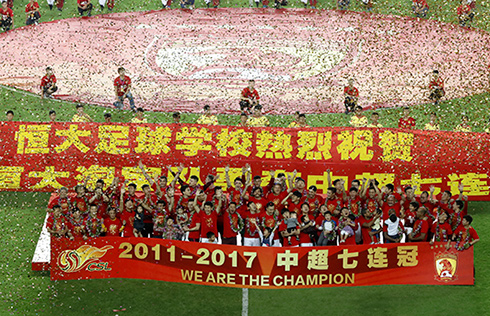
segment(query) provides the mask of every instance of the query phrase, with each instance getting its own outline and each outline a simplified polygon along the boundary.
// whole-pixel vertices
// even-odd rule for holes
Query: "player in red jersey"
[[[132,111],[136,111],[134,99],[131,93],[131,81],[130,77],[125,75],[125,69],[119,66],[118,71],[119,76],[115,78],[114,83],[114,88],[116,100],[113,104],[117,109],[123,109],[124,105],[124,99],[127,98],[130,103],[130,107]],[[77,0],[80,1],[88,1],[86,0]],[[81,15],[84,13],[80,13]]]
[[[69,231],[70,239],[76,239],[78,240],[84,237],[85,233],[85,226],[84,219],[79,209],[74,209],[70,217],[69,218]]]
[[[51,236],[59,238],[68,236],[69,228],[69,223],[66,217],[62,213],[61,207],[58,205],[53,206],[53,213],[48,218],[46,226],[47,230],[51,235]]]
[[[171,207],[170,205],[167,211],[167,208],[166,210],[167,203],[163,200],[158,200],[155,209],[153,213],[153,232],[151,237],[154,238],[162,238],[162,234],[164,230],[167,220],[170,216],[170,212],[168,211],[169,209],[170,211]],[[181,227],[184,229],[185,226]]]
[[[435,220],[434,209],[436,207],[435,202],[433,197],[433,193],[436,187],[432,186],[430,188],[430,196],[427,191],[423,191],[420,195],[420,196],[415,198],[415,199],[419,204],[421,206],[425,207],[428,211],[427,215],[428,215],[432,222],[433,221]]]
[[[301,208],[302,202],[301,204],[302,194],[298,191],[291,191],[281,202],[281,204],[287,207],[291,214],[293,212],[297,214],[297,218],[300,218],[301,212]]]
[[[449,215],[447,211],[443,211],[439,216],[438,220],[431,225],[431,234],[432,232],[433,236],[431,239],[430,244],[433,244],[435,242],[447,242],[449,246],[451,238],[453,232],[451,226],[448,222]]]
[[[106,212],[109,205],[110,200],[109,199],[103,192],[101,188],[97,187],[98,188],[95,188],[93,196],[89,199],[88,203],[97,205],[98,211],[98,216],[102,218],[106,218],[108,215]]]
[[[36,1],[32,0],[29,0],[29,3],[25,6],[26,20],[26,25],[38,24],[41,16],[39,10],[39,5]]]
[[[56,84],[57,80],[55,76],[51,67],[47,67],[45,76],[42,77],[41,82],[40,88],[41,90],[41,98],[53,98],[52,94],[58,90],[58,88]]]
[[[240,104],[240,109],[242,112],[246,112],[251,115],[251,109],[255,106],[259,104],[260,97],[257,91],[254,87],[255,83],[255,80],[249,80],[248,83],[248,87],[244,88],[241,93]]]
[[[63,187],[59,189],[59,193],[58,197],[55,198],[49,202],[48,207],[48,212],[52,212],[51,211],[55,205],[59,205],[61,208],[63,214],[67,215],[70,213],[72,205],[72,201],[70,197],[68,195],[68,189],[65,187]]]
[[[377,229],[372,229],[379,220],[381,216],[381,212],[376,212],[374,215],[366,209],[363,209],[361,213],[362,216],[359,217],[358,222],[361,227],[361,231],[363,244],[372,244],[379,243],[378,235],[382,230],[381,228]]]
[[[135,205],[132,199],[128,199],[124,200],[125,189],[123,187],[121,190],[119,206],[119,217],[122,222],[124,226],[123,233],[123,237],[132,237],[134,236],[133,232],[133,228],[135,211]]]
[[[84,239],[87,239],[89,237],[99,237],[104,231],[104,227],[102,218],[98,217],[98,214],[97,205],[93,204],[91,204],[89,208],[89,213],[86,218],[84,222],[85,229],[86,235],[84,235]]]
[[[259,223],[261,227],[265,228],[267,227],[273,230],[277,225],[279,223],[279,219],[281,215],[278,210],[276,210],[274,203],[270,202],[268,202],[265,208],[265,212],[263,212],[260,214],[260,219]],[[273,243],[271,246],[279,247],[281,246],[280,239],[277,233],[276,234],[274,230],[274,233],[272,237]]]
[[[354,79],[350,78],[349,80],[348,78],[348,85],[344,87],[344,104],[346,109],[345,113],[347,114],[350,112],[354,112],[355,108],[356,108],[359,95],[359,91],[358,90],[354,85]]]
[[[468,204],[460,200],[456,200],[453,205],[453,211],[454,211],[451,215],[450,221],[451,227],[454,233],[462,224],[462,221],[465,214],[464,213],[464,208],[466,208],[466,204]]]
[[[381,203],[382,215],[382,219],[386,220],[389,216],[390,211],[394,211],[397,217],[404,217],[403,212],[400,201],[397,201],[394,195],[389,195],[386,202],[382,201],[379,203]]]
[[[425,219],[427,215],[427,208],[423,206],[421,206],[417,211],[416,215],[417,219],[414,224],[413,229],[411,233],[407,235],[407,241],[410,242],[423,242],[427,241],[427,237],[429,232],[429,226],[430,226],[427,220]]]
[[[255,246],[260,247],[261,243],[259,231],[256,226],[255,222],[259,223],[261,215],[258,210],[254,202],[247,202],[247,209],[242,208],[241,210],[238,210],[244,221],[244,233],[243,246]]]
[[[194,200],[194,204],[195,212],[199,214],[201,221],[200,232],[201,242],[206,243],[209,241],[207,236],[210,231],[216,236],[218,236],[218,229],[217,225],[218,219],[218,214],[220,213],[222,205],[222,200],[226,196],[220,196],[218,205],[215,208],[211,202],[205,202],[202,208],[198,206],[197,201],[198,197],[197,194]],[[206,195],[202,191],[199,195]]]
[[[311,247],[316,244],[317,234],[317,230],[315,220],[315,218],[311,212],[310,214],[308,202],[301,205],[301,213],[298,217],[300,218],[300,234],[299,238],[301,247]]]
[[[237,237],[240,232],[244,227],[244,223],[241,215],[237,213],[236,208],[236,202],[231,202],[225,212],[223,216],[223,233],[222,244],[237,245]]]
[[[318,194],[317,193],[317,187],[313,185],[311,187],[310,185],[308,192],[304,198],[303,197],[303,202],[308,204],[310,208],[310,212],[315,216],[317,216],[321,205],[325,203],[324,202],[323,197]]]
[[[260,187],[256,187],[256,188],[252,190],[252,194],[248,197],[248,201],[250,201],[254,202],[258,209],[260,213],[261,212],[265,211],[266,205],[268,203],[267,199],[263,196],[263,189]],[[247,199],[247,195],[245,198]]]
[[[470,226],[473,220],[470,215],[465,215],[462,221],[462,225],[453,233],[452,239],[456,241],[455,249],[459,251],[467,250],[477,242],[479,241],[479,237],[475,229]]]
[[[299,247],[299,238],[294,238],[300,235],[300,230],[298,229],[288,232],[288,229],[286,221],[290,218],[290,214],[289,210],[285,209],[283,209],[282,214],[283,219],[280,224],[278,230],[280,234],[283,239],[289,239],[287,238],[291,236],[289,244],[288,242],[283,242],[283,246],[286,247]]]
[[[281,203],[287,196],[289,192],[283,191],[282,190],[282,186],[280,182],[276,182],[273,187],[272,191],[268,193],[266,198],[268,202],[272,202],[277,210],[280,211],[282,210],[283,206]]]
[[[440,77],[439,72],[438,70],[433,70],[432,79],[430,80],[429,87],[429,99],[433,101],[435,106],[436,105],[437,105],[441,98],[445,95],[444,84],[444,80]]]
[[[111,237],[120,237],[122,232],[124,229],[124,227],[121,220],[120,219],[116,217],[116,210],[112,208],[108,210],[108,218],[105,218],[103,222],[104,228],[106,232],[106,236]]]
[[[301,193],[302,196],[304,196],[309,192],[306,188],[306,183],[304,179],[300,177],[296,177],[298,171],[294,170],[292,175],[288,175],[288,182],[290,190],[290,191],[297,192]],[[293,184],[293,180],[294,178],[294,182]]]
[[[243,204],[244,206],[244,201],[243,197],[246,192],[245,188],[243,187],[243,183],[241,177],[236,177],[234,181],[234,187],[232,184],[229,175],[229,170],[230,170],[229,166],[225,166],[225,173],[226,181],[228,186],[229,202],[234,202],[237,204],[237,208],[240,208]]]
[[[403,111],[403,117],[399,119],[398,128],[407,129],[415,129],[416,122],[414,118],[410,117],[410,109],[407,107],[405,107]]]
[[[331,179],[331,173],[330,169],[327,169],[327,179],[328,187],[334,187],[335,189],[335,195],[337,199],[343,199],[344,197],[345,191],[344,180],[342,179],[337,179],[332,182]]]
[[[336,188],[334,187],[329,187],[327,190],[327,196],[325,202],[325,204],[332,215],[333,217],[338,219],[339,215],[340,215],[340,211],[343,205],[343,203],[342,199],[337,198],[336,193]]]
[[[360,216],[361,214],[362,204],[362,200],[359,195],[358,193],[358,189],[354,187],[353,187],[349,189],[349,195],[344,195],[344,204],[356,218]]]
[[[12,9],[8,7],[7,2],[8,1],[3,1],[0,10],[1,19],[0,22],[0,27],[5,31],[9,31],[13,25],[14,22],[13,13]]]
[[[75,188],[76,195],[72,200],[72,208],[77,208],[81,211],[82,215],[87,215],[88,213],[88,208],[90,196],[86,193],[86,189],[84,185],[76,185]]]

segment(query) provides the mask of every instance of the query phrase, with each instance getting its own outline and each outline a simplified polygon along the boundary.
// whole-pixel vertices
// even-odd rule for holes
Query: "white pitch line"
[[[242,316],[248,316],[248,306],[249,302],[248,295],[248,288],[243,288],[242,291]]]

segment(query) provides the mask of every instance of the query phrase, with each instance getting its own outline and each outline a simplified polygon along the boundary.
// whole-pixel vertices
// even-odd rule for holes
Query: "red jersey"
[[[242,90],[242,96],[245,98],[247,98],[253,101],[254,100],[259,100],[260,98],[256,89],[255,88],[252,92],[247,86],[246,88]]]
[[[259,213],[265,211],[266,206],[268,202],[265,198],[261,197],[263,198],[258,199],[252,196],[250,196],[249,201],[255,203],[259,212]]]
[[[429,84],[429,89],[439,88],[440,89],[443,91],[444,91],[444,81],[443,79],[439,77],[437,80],[431,80]]]
[[[308,203],[310,210],[310,212],[314,212],[318,211],[319,208],[324,202],[323,198],[320,195],[316,194],[315,195],[313,198],[309,198],[307,194],[303,199],[302,203]]]
[[[361,231],[363,242],[363,244],[370,244],[371,242],[371,237],[368,233],[372,230],[371,227],[364,227],[363,224],[368,223],[370,223],[373,219],[374,218],[367,219],[363,216],[361,216],[360,218],[359,216],[358,222],[361,227]]]
[[[396,203],[392,206],[389,206],[387,202],[383,203],[382,210],[383,213],[382,218],[384,219],[388,219],[389,217],[389,212],[390,210],[394,210],[397,217],[400,217],[400,213],[401,207],[400,203]]]
[[[347,207],[351,212],[351,213],[357,217],[361,215],[362,201],[362,199],[358,196],[357,196],[353,199],[350,198],[352,197],[348,197],[346,202],[345,203],[345,207]]]
[[[289,245],[288,240],[288,238],[284,238],[283,243],[283,247],[290,247],[299,246],[300,243],[296,237],[296,235],[291,235],[290,242],[291,240],[291,245]],[[287,225],[283,220],[282,222],[278,228],[279,232],[283,232],[283,231],[287,232]]]
[[[126,94],[128,91],[131,84],[131,80],[129,76],[124,76],[123,80],[119,75],[114,81],[114,86],[117,90],[117,92],[118,96],[122,96]],[[86,0],[77,0],[79,5],[84,5],[88,3]]]
[[[357,97],[359,96],[359,92],[357,88],[354,87],[350,88],[349,86],[345,86],[344,89],[344,94],[346,94],[350,96]]]
[[[364,209],[365,209],[372,215],[374,215],[379,208],[380,210],[380,206],[378,200],[376,199],[367,198],[365,201],[364,205]]]
[[[300,221],[301,213],[302,215],[301,208],[301,202],[296,203],[298,204],[291,202],[293,201],[288,201],[287,207],[290,212],[290,213],[294,212],[298,215],[297,217],[298,221]]]
[[[199,212],[201,225],[200,231],[201,231],[200,237],[203,238],[207,238],[207,233],[209,232],[213,232],[217,238],[218,234],[217,225],[218,218],[218,215],[213,209],[209,215],[202,211]]]
[[[52,208],[56,205],[59,205],[61,208],[63,214],[66,214],[70,212],[71,208],[72,201],[71,201],[70,197],[62,198],[59,197],[55,198],[49,202],[48,207],[50,209],[54,209]]]
[[[249,211],[242,211],[241,215],[244,221],[245,228],[244,237],[247,238],[259,238],[259,232],[256,226],[249,220],[254,219],[255,219],[258,225],[260,224],[260,218],[261,214],[259,213],[255,213],[253,214]]]
[[[162,212],[155,210],[153,213],[153,221],[154,225],[153,234],[155,236],[161,236],[163,235],[162,231],[158,230],[158,228],[162,228],[166,226],[166,222],[168,215],[167,211],[163,210]]]
[[[1,15],[3,20],[5,20],[9,18],[12,18],[13,16],[13,12],[11,8],[8,8],[4,10],[3,8],[0,8],[0,15]]]
[[[237,236],[239,232],[239,222],[242,221],[241,217],[238,213],[230,214],[229,212],[225,212],[223,216],[223,237],[226,238],[232,238]]]
[[[84,221],[83,217],[81,217],[78,219],[76,219],[72,217],[69,222],[69,226],[68,226],[71,233],[74,238],[80,238],[84,236],[84,232],[85,228],[84,225]]]
[[[48,77],[49,76],[46,76],[42,77],[41,82],[40,88],[42,89],[45,88],[49,88],[53,86],[54,86],[57,81],[55,76],[54,74]]]
[[[302,231],[300,231],[299,240],[300,238],[300,244],[303,244],[312,243],[311,239],[309,234],[304,232],[304,230]],[[313,215],[308,214],[307,216],[309,221],[311,221],[315,222]],[[298,216],[299,218],[303,216],[303,214],[300,215],[302,216]],[[301,220],[298,221],[301,222]]]
[[[235,202],[237,205],[237,207],[243,205],[243,199],[241,195],[242,195],[244,189],[243,188],[239,188],[237,189],[233,187],[229,187],[228,189],[229,197],[229,202]]]
[[[428,4],[427,4],[426,0],[413,0],[413,3],[416,4],[417,4],[423,7],[429,8]]]
[[[86,193],[83,197],[80,197],[76,196],[72,199],[73,207],[73,208],[77,208],[80,210],[81,214],[87,214],[88,212],[88,204],[89,198]]]
[[[53,215],[49,216],[47,221],[46,228],[56,231],[60,231],[64,229],[65,227],[68,228],[69,228],[69,224],[67,219],[66,217],[62,215],[57,218],[56,219]]]
[[[105,218],[107,219],[104,219],[104,225],[106,229],[106,236],[116,237],[114,236],[120,237],[123,225],[120,219],[116,218],[113,220],[109,218]]]
[[[462,224],[454,233],[456,237],[458,250],[462,250],[462,248],[466,249],[469,247],[469,243],[477,239],[479,239],[479,237],[475,229],[470,226],[467,230]]]
[[[333,217],[334,215],[334,211],[336,210],[340,211],[343,206],[343,202],[342,199],[327,199],[326,198],[325,203],[327,206],[328,212],[329,210],[332,214]]]
[[[196,212],[192,212],[189,218],[190,223],[188,227],[189,228],[191,229],[196,227],[198,222],[199,223],[201,224],[201,229],[194,231],[190,231],[188,237],[190,239],[198,239],[200,238],[202,226],[200,214]]]
[[[451,225],[452,230],[455,231],[460,227],[462,226],[462,220],[464,215],[463,212],[458,212],[460,213],[454,212],[451,217],[450,221],[449,222]]]
[[[281,203],[287,196],[289,194],[285,191],[282,191],[282,192],[277,195],[276,196],[273,192],[269,192],[266,197],[267,201],[268,202],[272,202],[275,206],[276,209],[280,211],[282,210],[283,206]]]
[[[407,129],[414,129],[416,124],[415,123],[415,119],[411,117],[407,118],[409,119],[400,118],[399,121],[398,128]]]
[[[185,209],[183,210],[188,210],[188,204],[191,199],[191,197],[184,197],[182,194],[180,197],[176,195],[174,197],[174,201],[176,201],[174,208],[175,210],[176,206],[181,206]]]
[[[471,7],[469,5],[463,4],[457,7],[457,13],[458,15],[469,14],[471,11]]]
[[[424,220],[418,219],[414,224],[412,234],[413,232],[413,238],[416,238],[421,236],[421,234],[425,233],[427,238],[427,234],[429,230],[429,224],[428,222]],[[419,240],[419,242],[424,242],[428,240],[426,240]]]
[[[431,212],[432,214],[434,207],[435,209],[436,205],[430,202],[429,198],[426,202],[422,203],[420,197],[416,197],[416,200],[419,204],[419,206],[423,206],[427,208],[430,214]]]
[[[135,213],[131,211],[125,211],[120,215],[120,219],[123,225],[125,221],[125,225],[123,231],[123,237],[134,237],[133,229],[134,227],[134,223]]]
[[[28,13],[32,11],[36,11],[36,8],[38,11],[39,7],[39,4],[36,2],[32,2],[34,3],[28,3],[25,7],[25,12]]]
[[[452,234],[452,229],[450,224],[446,222],[445,222],[441,224],[438,222],[432,224],[431,231],[434,235],[436,243],[437,242],[447,242],[450,238]]]

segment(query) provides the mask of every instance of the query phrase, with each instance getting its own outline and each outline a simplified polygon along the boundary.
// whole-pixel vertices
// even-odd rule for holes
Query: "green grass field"
[[[238,289],[190,285],[143,280],[127,280],[117,279],[51,282],[47,272],[32,272],[30,263],[44,218],[49,194],[37,193],[0,192],[0,213],[3,219],[0,223],[1,252],[0,261],[0,315],[189,315],[241,315],[242,291]],[[469,212],[474,218],[474,226],[482,239],[475,247],[475,257],[476,279],[475,286],[384,286],[289,290],[249,290],[249,315],[312,315],[324,311],[331,315],[487,315],[490,307],[490,243],[486,237],[490,232],[490,215],[489,202],[470,202]],[[113,312],[113,309],[127,308],[125,312]]]
[[[50,282],[49,273],[31,271],[31,260],[45,215],[45,209],[49,196],[45,193],[24,193],[0,192],[0,237],[2,242],[0,246],[0,315],[223,315],[240,315],[242,306],[242,290],[234,289],[178,284],[143,280],[101,280]],[[490,307],[490,243],[486,237],[490,231],[490,203],[471,202],[469,212],[474,218],[474,226],[482,239],[475,247],[476,286],[386,286],[299,290],[249,290],[249,315],[309,315],[325,313],[331,315],[486,315]],[[436,108],[432,105],[419,105],[412,108],[419,127],[425,124],[431,111],[437,111],[441,120],[441,128],[449,130],[458,124],[462,113],[469,115],[475,131],[482,131],[488,116],[489,92],[480,95],[444,102]],[[12,109],[16,114],[16,120],[33,121],[46,121],[49,109],[57,110],[59,121],[70,120],[75,110],[72,103],[47,100],[42,102],[38,96],[0,87],[0,103],[5,110]],[[430,18],[452,23],[456,22],[455,9],[459,1],[441,1],[428,0],[431,7]],[[411,1],[380,0],[376,2],[374,12],[383,14],[410,15]],[[320,114],[307,117],[311,126],[348,126],[348,117],[343,114]],[[143,4],[142,1],[123,0],[116,3],[115,12],[149,10],[161,9],[160,1]],[[49,11],[45,2],[41,2],[43,21],[77,16],[75,1],[66,2],[64,12]],[[477,3],[478,13],[474,26],[489,31],[490,27],[488,18],[489,3]],[[380,111],[382,125],[394,128],[401,110],[394,108]],[[23,9],[27,1],[15,0],[15,23],[17,27],[23,26],[24,18]],[[162,123],[171,122],[171,115],[164,113],[146,113],[149,122]],[[105,108],[87,105],[87,112],[97,121],[101,121]],[[111,110],[115,122],[127,122],[133,115],[129,112]],[[269,117],[273,126],[287,126],[293,118],[282,116]],[[220,124],[238,124],[238,116],[219,115]],[[248,1],[241,0],[225,1],[222,6],[243,7],[248,5]],[[335,7],[335,1],[320,1],[319,8],[331,9]],[[193,123],[197,116],[193,114],[183,114],[183,123]],[[350,9],[361,10],[359,2],[353,1]],[[290,7],[302,7],[299,1],[290,1]],[[197,7],[204,7],[204,1],[196,1]],[[127,311],[112,312],[123,308]],[[99,10],[94,10],[93,14],[100,14]]]

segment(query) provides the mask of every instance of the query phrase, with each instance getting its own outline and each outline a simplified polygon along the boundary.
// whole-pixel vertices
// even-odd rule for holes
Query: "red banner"
[[[343,178],[346,182],[364,178],[375,178],[383,185],[388,183],[417,185],[419,193],[433,184],[436,188],[435,195],[446,189],[458,194],[458,183],[464,183],[465,193],[475,200],[489,200],[490,135],[477,133],[435,132],[364,128],[358,129],[341,127],[297,129],[275,128],[248,128],[233,126],[173,125],[143,124],[51,123],[1,122],[0,127],[0,140],[3,147],[0,153],[0,190],[52,191],[63,186],[72,187],[91,175],[90,187],[100,178],[110,184],[115,176],[136,183],[139,189],[146,181],[137,165],[140,160],[147,166],[148,172],[152,177],[163,172],[172,179],[165,166],[185,163],[184,179],[197,174],[202,180],[209,173],[220,174],[220,182],[216,184],[225,186],[224,166],[231,164],[230,178],[241,175],[241,168],[248,162],[252,167],[253,175],[262,175],[267,183],[270,170],[290,172],[296,169],[309,185],[316,185],[321,193],[327,193],[326,169],[332,169],[333,179]]]
[[[83,242],[71,242],[66,239],[52,239],[51,268],[51,280],[113,278],[130,278],[233,287],[264,288],[297,288],[399,284],[474,285],[473,248],[462,252],[446,251],[443,243],[438,243],[432,246],[427,243],[416,243],[348,246],[287,248],[265,247],[242,247],[145,238],[98,238]]]

